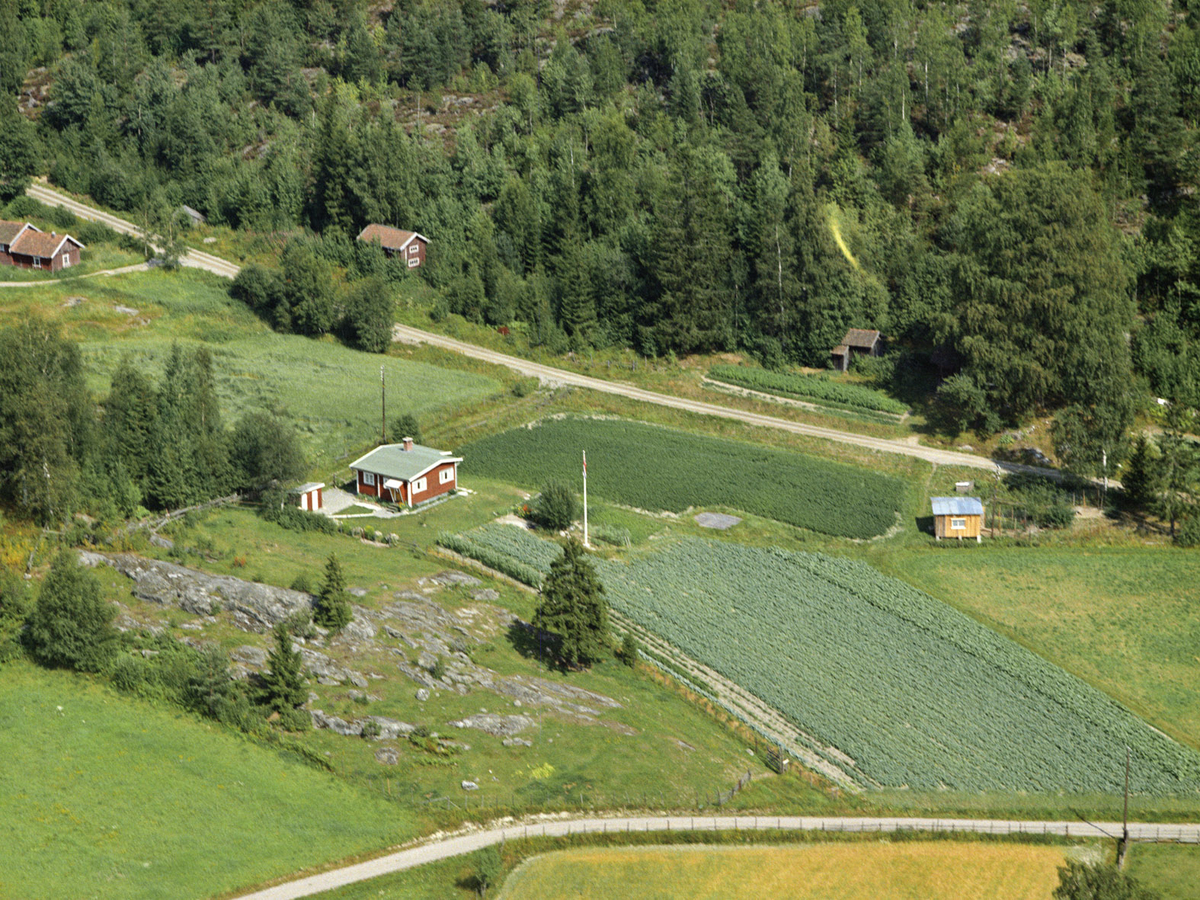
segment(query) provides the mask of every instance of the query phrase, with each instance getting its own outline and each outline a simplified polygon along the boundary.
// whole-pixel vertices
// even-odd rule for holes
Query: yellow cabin
[[[977,497],[935,497],[931,499],[934,518],[934,533],[937,540],[944,538],[972,538],[980,543],[984,511],[982,503]]]

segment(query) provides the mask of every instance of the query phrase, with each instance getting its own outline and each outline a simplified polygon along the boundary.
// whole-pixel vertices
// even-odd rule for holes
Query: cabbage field
[[[833,380],[826,376],[787,373],[743,366],[717,365],[709,370],[708,377],[713,380],[754,390],[855,409],[884,412],[902,415],[908,410],[905,405],[881,392],[861,385]]]
[[[534,488],[551,478],[580,485],[582,451],[587,450],[589,462],[589,491],[593,496],[642,509],[682,512],[692,507],[720,507],[738,510],[835,536],[867,538],[882,534],[894,524],[903,501],[904,485],[899,479],[790,452],[629,421],[568,417],[547,420],[481,439],[460,449],[472,473]]]
[[[806,732],[850,757],[830,760],[865,785],[970,791],[1119,793],[1123,787],[1125,745],[1133,749],[1131,790],[1149,795],[1200,791],[1200,754],[1171,740],[1086,683],[931,597],[858,561],[688,538],[627,563],[595,560],[612,607],[781,710]],[[529,566],[545,571],[557,548],[514,527],[505,544]]]

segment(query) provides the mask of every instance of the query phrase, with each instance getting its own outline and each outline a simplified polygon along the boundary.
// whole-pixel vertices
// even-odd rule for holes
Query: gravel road
[[[1049,834],[1083,838],[1118,838],[1121,834],[1121,823],[910,818],[827,818],[775,816],[653,816],[559,819],[486,828],[469,833],[436,837],[428,842],[362,863],[354,864],[240,896],[233,900],[293,900],[443,859],[466,854],[503,841],[532,836],[565,836],[584,833],[615,833],[629,831],[699,831],[762,830],[860,832],[868,833],[905,831],[983,833],[999,835],[1022,834]],[[1190,824],[1129,824],[1131,840],[1200,843],[1200,825]]]

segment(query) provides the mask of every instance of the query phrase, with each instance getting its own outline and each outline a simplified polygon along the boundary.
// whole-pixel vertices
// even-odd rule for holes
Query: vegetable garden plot
[[[532,487],[552,478],[575,484],[579,480],[582,450],[589,453],[589,490],[595,496],[639,508],[680,512],[695,506],[728,507],[831,535],[866,539],[881,534],[895,523],[905,487],[899,479],[794,453],[633,422],[567,417],[507,431],[469,444],[461,450],[474,473]]]
[[[595,561],[613,607],[784,712],[802,729],[851,757],[853,765],[830,759],[866,784],[931,789],[1089,793],[1119,793],[1123,787],[1125,745],[1133,749],[1131,790],[1149,795],[1200,791],[1200,754],[1171,740],[1091,686],[942,603],[862,563],[825,556],[688,539],[627,564]],[[548,569],[545,541],[513,528],[512,551],[532,568]]]
[[[718,365],[711,368],[707,376],[713,380],[759,391],[852,408],[902,415],[908,410],[904,404],[879,391],[860,385],[832,380],[826,376],[783,373],[743,366]]]

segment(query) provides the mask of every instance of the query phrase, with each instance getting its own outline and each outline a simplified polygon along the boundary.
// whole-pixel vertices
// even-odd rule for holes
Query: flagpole
[[[584,449],[583,454],[583,515],[584,537],[584,546],[589,548],[588,521],[587,482],[587,473],[586,452]]]

